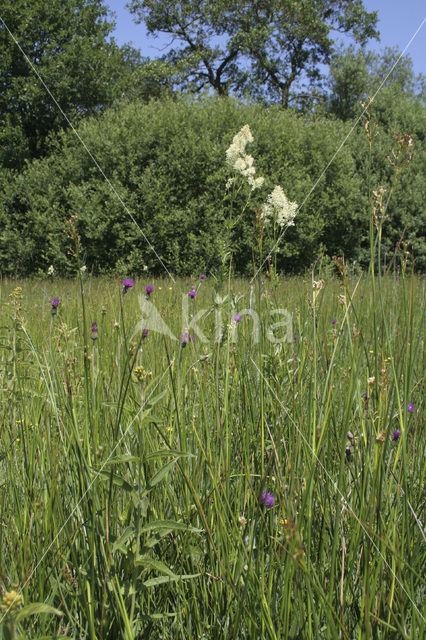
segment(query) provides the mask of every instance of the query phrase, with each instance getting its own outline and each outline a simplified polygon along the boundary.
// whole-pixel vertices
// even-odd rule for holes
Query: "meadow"
[[[341,259],[336,268],[292,278],[259,276],[252,281],[231,277],[218,283],[212,274],[185,279],[93,278],[80,271],[74,280],[50,278],[1,282],[0,580],[2,589],[1,638],[179,639],[285,639],[422,638],[424,633],[424,493],[425,279],[395,265],[384,273],[353,273]]]

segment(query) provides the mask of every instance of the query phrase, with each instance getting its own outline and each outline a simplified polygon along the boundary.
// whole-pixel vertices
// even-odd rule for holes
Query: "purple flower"
[[[401,431],[398,429],[397,429],[393,432],[392,436],[392,440],[395,442],[397,442],[399,439],[401,435]]]
[[[233,317],[233,318],[236,323],[240,323],[242,319],[241,315],[237,314],[236,313]]]
[[[56,296],[51,302],[51,315],[53,316],[57,313],[57,309],[60,303],[60,301]]]
[[[194,289],[188,292],[188,296],[193,299],[196,297],[197,293]]]
[[[181,338],[182,342],[180,346],[185,347],[188,342],[194,341],[194,336],[192,335],[188,332],[185,332],[181,334]]]
[[[413,413],[415,410],[415,408],[413,404],[412,403],[408,403],[407,407],[407,411],[411,413]]]
[[[127,293],[128,289],[133,287],[134,286],[134,282],[131,279],[127,278],[123,280],[123,286],[122,291],[123,295]]]
[[[364,393],[363,391],[362,397],[365,399],[363,400],[368,400],[368,392],[366,391]]]
[[[98,337],[98,326],[96,322],[93,322],[91,326],[91,338],[94,342]]]
[[[204,275],[206,274],[201,274],[200,276],[200,280],[204,280],[206,276]]]
[[[298,338],[298,335],[296,334],[294,334],[293,338],[295,342]]]
[[[146,338],[148,334],[148,330],[149,329],[145,328],[142,335],[142,340],[143,342]]]
[[[334,325],[337,323],[337,319],[335,318],[333,318],[331,322],[332,322],[333,326]]]
[[[147,299],[145,300],[149,300],[150,296],[154,289],[155,288],[151,285],[147,285],[145,289],[146,294],[145,298]]]
[[[275,499],[274,495],[272,493],[268,493],[265,491],[263,491],[261,497],[261,504],[266,506],[269,507],[273,506]]]

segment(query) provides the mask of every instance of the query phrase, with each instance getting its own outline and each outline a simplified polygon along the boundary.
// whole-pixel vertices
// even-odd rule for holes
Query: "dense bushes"
[[[289,199],[300,204],[295,226],[289,229],[279,247],[277,267],[289,271],[300,271],[308,267],[324,248],[330,255],[343,253],[350,259],[358,260],[365,255],[369,222],[369,188],[388,185],[393,169],[385,157],[394,141],[391,132],[382,131],[373,143],[373,151],[369,161],[369,146],[361,122],[328,167],[340,144],[350,133],[352,124],[323,118],[310,119],[276,108],[242,104],[229,99],[210,98],[196,102],[187,100],[122,104],[98,117],[82,122],[78,134],[102,169],[103,175],[74,133],[68,132],[57,137],[50,157],[30,163],[25,171],[11,179],[10,174],[0,182],[0,212],[1,222],[0,259],[3,272],[25,275],[54,266],[57,272],[66,273],[74,268],[69,254],[70,242],[64,231],[64,220],[77,213],[86,267],[95,274],[115,270],[139,272],[146,267],[151,271],[162,272],[161,263],[147,242],[147,238],[170,271],[183,274],[216,267],[219,263],[224,224],[229,214],[229,199],[224,199],[226,181],[231,176],[225,162],[225,152],[235,133],[245,124],[249,124],[254,136],[249,152],[254,156],[258,175],[265,175],[265,186],[254,193],[242,219],[233,232],[234,266],[242,273],[252,272],[255,207],[261,205],[276,184],[281,184]],[[414,244],[419,269],[426,265],[426,243],[420,232],[425,228],[425,181],[421,169],[425,154],[421,145],[424,128],[424,109],[420,109],[414,121],[415,154],[412,163],[401,173],[390,202],[384,242],[395,246],[402,234]],[[233,206],[237,212],[244,206],[247,194],[243,188],[237,193]]]

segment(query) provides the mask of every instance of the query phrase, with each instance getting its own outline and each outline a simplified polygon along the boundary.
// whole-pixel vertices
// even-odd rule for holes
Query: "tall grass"
[[[140,280],[123,296],[119,280],[52,281],[3,282],[1,288],[0,578],[3,591],[2,638],[177,639],[255,639],[420,638],[424,634],[422,492],[424,477],[425,281],[413,275],[350,275],[342,263],[340,277],[325,277],[324,285],[301,278],[249,281],[232,279],[218,291],[213,278],[202,282],[190,313],[207,310],[202,320],[182,327],[181,307],[190,287],[184,282],[155,281],[151,301],[176,338],[150,331],[143,340],[141,310],[146,282]],[[272,312],[284,308],[292,314],[291,340],[279,341],[286,328],[269,328],[280,319]],[[246,308],[259,316],[258,335],[248,314],[237,323],[232,316]],[[60,297],[57,314],[52,316],[50,300]],[[91,340],[90,324],[98,323],[98,339]],[[195,336],[182,346],[182,331]],[[10,607],[11,591],[22,594]],[[205,343],[197,331],[197,324],[207,338]]]

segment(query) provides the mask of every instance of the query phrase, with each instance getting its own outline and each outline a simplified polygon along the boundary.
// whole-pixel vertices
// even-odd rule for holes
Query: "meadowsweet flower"
[[[411,413],[413,413],[415,410],[415,408],[413,404],[412,403],[408,403],[407,407],[407,411]]]
[[[91,326],[91,338],[94,342],[97,338],[98,340],[98,326],[96,322],[93,322]]]
[[[261,497],[261,504],[266,506],[269,507],[273,506],[275,499],[274,495],[272,493],[268,493],[265,491],[263,491]]]
[[[275,220],[280,227],[294,226],[294,219],[298,207],[297,203],[288,200],[281,186],[277,185],[268,197],[266,204],[263,205],[261,217],[266,223],[271,219]]]
[[[145,297],[147,301],[150,297],[150,296],[154,289],[152,285],[147,285],[145,289],[146,295]]]
[[[398,429],[397,429],[393,432],[392,436],[392,440],[395,442],[397,442],[399,439],[401,435],[401,431]]]
[[[50,265],[47,271],[47,275],[52,276],[53,276],[55,271],[53,265]]]
[[[227,164],[234,168],[236,162],[241,155],[245,154],[246,145],[254,140],[250,129],[249,125],[244,125],[238,133],[234,137],[232,142],[226,153]]]
[[[253,137],[248,125],[244,125],[240,131],[235,135],[231,144],[226,153],[226,160],[228,165],[235,171],[244,177],[248,182],[251,187],[252,191],[263,185],[264,177],[254,178],[256,171],[254,164],[254,158],[250,155],[246,154],[245,150],[248,143],[253,142]],[[226,185],[227,190],[234,180],[231,178]]]
[[[60,303],[60,301],[56,296],[51,302],[51,315],[53,316],[57,313],[57,309]]]
[[[127,293],[128,289],[132,288],[134,286],[134,282],[131,279],[127,278],[123,280],[123,286],[122,291],[123,295]]]

